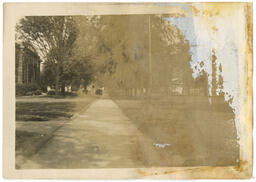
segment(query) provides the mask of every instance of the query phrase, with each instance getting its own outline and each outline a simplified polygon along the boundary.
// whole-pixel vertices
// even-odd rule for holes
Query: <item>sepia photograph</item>
[[[89,5],[85,3],[80,6],[87,8],[89,13],[57,13],[42,13],[46,5],[42,6],[41,14],[20,13],[13,22],[12,40],[9,51],[13,58],[3,61],[12,63],[5,72],[13,77],[13,91],[6,90],[4,94],[11,94],[14,108],[11,119],[4,121],[5,125],[13,123],[15,132],[6,131],[14,138],[12,151],[15,157],[12,167],[14,171],[73,169],[137,169],[137,175],[146,176],[159,175],[153,169],[180,169],[184,169],[184,174],[173,178],[245,178],[250,178],[252,169],[252,25],[252,3],[178,3],[93,4]],[[219,174],[186,175],[186,170],[193,173],[194,168],[219,170]],[[11,8],[13,4],[5,4],[6,14]],[[15,9],[22,8],[25,4],[15,3]],[[108,11],[109,7],[120,10],[115,13]],[[71,3],[73,9],[79,9],[79,4]],[[97,6],[106,12],[94,11]],[[164,171],[160,175],[165,175],[172,172]],[[35,2],[31,7],[41,7]],[[220,172],[223,168],[232,172]],[[68,8],[68,4],[62,3],[63,7]]]

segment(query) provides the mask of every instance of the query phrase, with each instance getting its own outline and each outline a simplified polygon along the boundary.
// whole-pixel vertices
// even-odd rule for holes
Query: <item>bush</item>
[[[33,95],[33,91],[34,92],[40,89],[40,87],[36,84],[16,84],[16,95],[18,96],[31,95],[29,94]],[[30,93],[31,91],[32,93],[32,94]]]
[[[42,91],[41,90],[37,90],[32,93],[35,95],[41,95],[42,93]]]
[[[73,92],[65,92],[65,95],[68,96],[77,96],[77,93]]]
[[[42,92],[46,93],[47,91],[47,86],[41,85],[40,90]]]
[[[96,91],[96,95],[102,95],[102,90],[101,89],[97,89]]]
[[[34,95],[34,93],[30,91],[29,91],[24,95],[29,96]]]
[[[49,90],[47,93],[47,95],[55,95],[55,90]]]

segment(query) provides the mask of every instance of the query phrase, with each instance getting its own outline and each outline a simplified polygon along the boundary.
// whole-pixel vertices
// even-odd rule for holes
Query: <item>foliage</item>
[[[42,93],[42,91],[41,90],[37,90],[32,93],[35,95],[41,95]]]
[[[55,95],[55,90],[49,90],[47,93],[47,95]]]
[[[97,95],[102,95],[103,93],[104,92],[100,89],[97,89],[95,93]]]
[[[31,95],[35,94],[33,92],[39,93],[38,92],[39,89],[40,91],[40,86],[36,84],[16,84],[16,95],[18,96]]]
[[[89,55],[93,57],[95,69],[94,76],[100,86],[102,83],[110,90],[126,90],[130,88],[144,88],[155,87],[153,88],[168,87],[172,78],[181,77],[184,82],[188,83],[192,76],[189,62],[190,60],[189,45],[180,30],[169,22],[164,20],[164,16],[156,15],[130,15],[128,16],[94,16],[80,17],[75,21],[79,22],[78,28],[82,30],[87,30],[83,34],[78,36],[76,43],[76,54],[85,55]],[[152,58],[151,65],[152,69],[150,69],[149,56],[149,39],[151,39],[151,54]],[[152,86],[149,78],[152,77]],[[85,51],[89,48],[91,52]],[[151,31],[151,36],[148,32]]]
[[[52,77],[55,76],[56,93],[57,95],[59,90],[59,86],[65,65],[66,62],[70,61],[69,59],[72,54],[72,49],[75,39],[76,41],[77,30],[74,22],[72,16],[28,16],[21,19],[19,23],[16,27],[17,31],[18,31],[19,39],[23,41],[23,44],[37,52],[44,61],[44,64],[49,68],[46,72],[54,73],[54,75],[51,75],[48,80],[45,77],[44,82],[48,84],[53,82]]]
[[[192,77],[189,61],[190,61],[189,44],[177,27],[164,20],[164,16],[160,15],[131,15],[127,16],[95,16],[53,17],[49,16],[45,17],[26,17],[22,19],[17,27],[24,43],[33,47],[45,61],[41,81],[43,85],[56,85],[56,95],[60,87],[63,93],[66,85],[73,85],[78,89],[81,84],[85,87],[93,81],[98,85],[107,87],[110,90],[127,90],[131,88],[143,89],[168,87],[172,79],[180,77],[187,86]],[[152,58],[149,64],[149,53]],[[149,41],[151,41],[151,51],[149,45]]]
[[[83,85],[85,87],[92,81],[94,69],[90,57],[75,57],[77,58],[73,58],[70,62],[67,62],[66,65],[67,65],[63,71],[63,73],[62,77],[61,77],[65,84],[71,85],[73,84],[77,84],[77,86]]]
[[[42,85],[47,86],[55,85],[56,77],[55,64],[50,62],[46,62],[48,63],[43,63],[43,69],[41,73],[41,77],[40,80]]]

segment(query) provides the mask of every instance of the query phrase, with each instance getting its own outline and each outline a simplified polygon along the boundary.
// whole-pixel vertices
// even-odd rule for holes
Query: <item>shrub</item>
[[[55,90],[49,90],[47,93],[47,95],[55,95]]]
[[[37,90],[32,93],[35,95],[41,95],[42,93],[42,91],[41,90]]]
[[[47,91],[47,86],[41,85],[40,90],[42,92],[46,93]]]
[[[19,96],[29,95],[29,94],[33,95],[33,91],[34,92],[40,89],[40,87],[36,84],[16,84],[16,95]],[[28,92],[32,92],[32,94],[30,93]]]
[[[96,95],[102,95],[102,90],[101,89],[97,89],[96,91]]]
[[[34,94],[33,92],[29,91],[28,92],[27,91],[25,95],[27,96],[30,96]]]
[[[77,93],[73,92],[65,92],[65,95],[68,96],[77,96]]]

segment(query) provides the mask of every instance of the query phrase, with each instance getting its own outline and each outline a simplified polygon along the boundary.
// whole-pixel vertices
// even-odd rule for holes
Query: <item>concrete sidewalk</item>
[[[58,169],[63,168],[93,168],[138,167],[143,167],[142,160],[139,159],[141,136],[142,136],[138,129],[132,123],[122,112],[116,104],[111,99],[100,99],[93,102],[87,110],[77,115],[74,119],[64,123],[62,127],[53,133],[53,136],[33,157],[22,164],[19,164],[20,168],[24,169],[33,168],[54,168]]]

